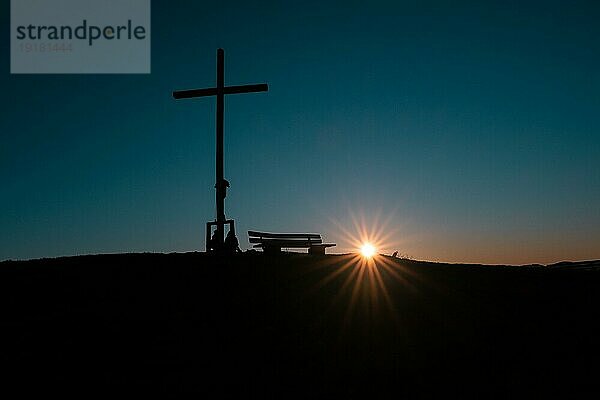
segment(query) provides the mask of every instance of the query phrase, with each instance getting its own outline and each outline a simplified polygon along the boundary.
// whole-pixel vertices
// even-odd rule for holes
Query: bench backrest
[[[248,231],[248,237],[255,237],[269,239],[321,239],[321,235],[312,233],[272,233],[253,231]]]
[[[266,244],[284,247],[308,247],[312,245],[322,244],[322,239],[320,234],[306,233],[272,233],[253,231],[248,231],[249,241],[250,243],[259,244]]]

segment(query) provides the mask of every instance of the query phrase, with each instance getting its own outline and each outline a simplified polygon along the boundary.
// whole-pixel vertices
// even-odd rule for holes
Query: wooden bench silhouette
[[[256,248],[262,248],[265,253],[280,253],[282,248],[308,248],[309,254],[325,254],[325,248],[336,246],[331,243],[327,244],[323,243],[322,239],[320,234],[302,233],[270,233],[254,231],[248,231],[249,241]]]

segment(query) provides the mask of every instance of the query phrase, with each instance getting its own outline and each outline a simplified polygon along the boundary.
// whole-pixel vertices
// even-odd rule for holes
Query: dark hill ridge
[[[310,256],[301,254],[268,255],[247,253],[224,259],[202,253],[177,254],[128,254],[85,256],[0,263],[3,346],[2,361],[11,371],[3,381],[24,390],[60,391],[158,393],[194,392],[220,398],[232,393],[263,395],[341,393],[349,395],[393,390],[394,394],[463,390],[486,395],[502,393],[512,395],[523,390],[584,388],[593,383],[599,368],[598,355],[600,288],[600,261],[561,263],[549,266],[487,266],[431,263],[380,257],[376,268],[363,266],[349,255]]]

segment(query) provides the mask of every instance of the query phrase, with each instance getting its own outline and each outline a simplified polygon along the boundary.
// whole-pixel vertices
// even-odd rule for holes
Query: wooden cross
[[[174,99],[184,99],[211,96],[216,96],[216,163],[215,167],[216,173],[216,220],[214,224],[216,227],[216,239],[218,248],[223,248],[224,240],[224,232],[226,221],[224,207],[224,201],[226,194],[226,188],[230,185],[224,178],[223,134],[224,99],[224,95],[255,92],[263,92],[268,91],[268,84],[260,84],[233,86],[224,86],[224,49],[217,49],[217,82],[216,87],[200,89],[179,90],[172,93]],[[207,228],[207,250],[210,237],[210,229]],[[207,227],[211,224],[208,222]]]

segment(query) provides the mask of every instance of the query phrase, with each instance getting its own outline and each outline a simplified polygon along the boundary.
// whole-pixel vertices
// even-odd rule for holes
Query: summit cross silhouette
[[[229,94],[234,94],[258,92],[264,92],[268,91],[268,84],[256,84],[233,86],[224,86],[224,49],[217,49],[217,60],[216,87],[197,89],[178,90],[171,92],[174,99],[184,99],[213,96],[216,96],[216,155],[215,174],[216,180],[215,184],[216,194],[216,219],[212,222],[207,222],[206,231],[206,251],[224,249],[224,231],[226,223],[230,225],[230,231],[235,232],[234,220],[226,220],[224,203],[227,187],[229,187],[229,183],[224,177],[224,155],[223,146],[224,124],[224,95]],[[216,225],[216,232],[211,240],[211,227]]]

